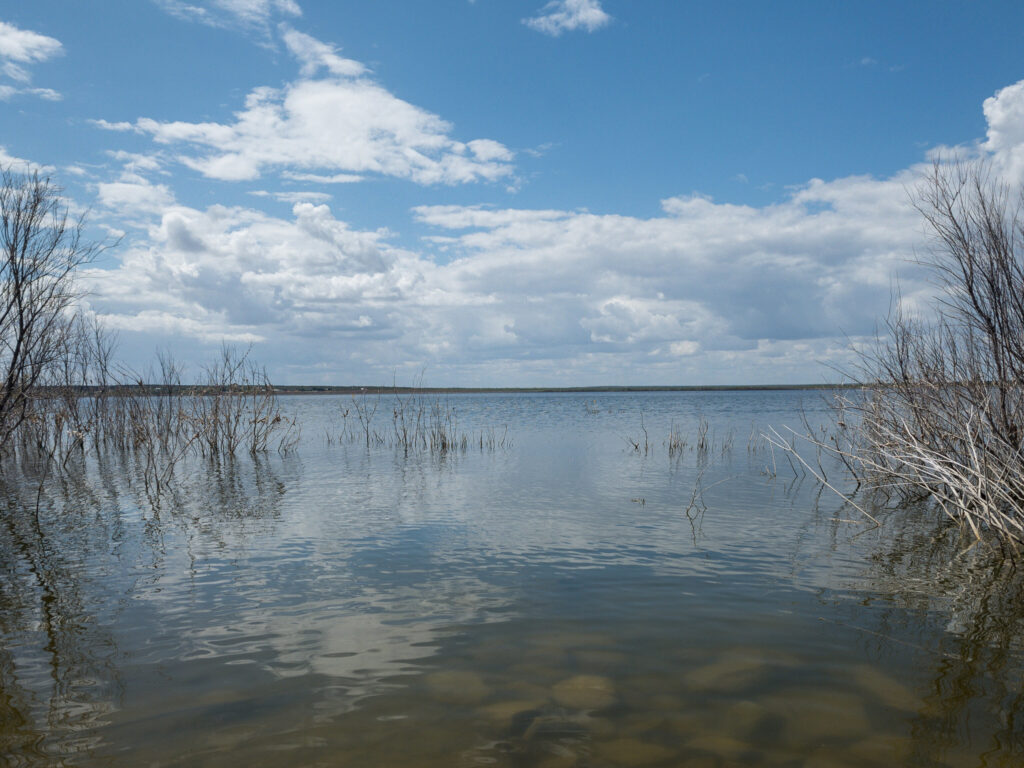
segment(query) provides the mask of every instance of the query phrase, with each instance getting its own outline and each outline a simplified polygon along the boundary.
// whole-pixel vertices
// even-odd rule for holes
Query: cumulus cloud
[[[97,185],[98,200],[101,205],[125,218],[131,218],[137,221],[145,221],[148,217],[160,214],[174,202],[174,196],[170,189],[165,185],[151,183],[148,179],[131,171],[125,171],[116,181],[104,182]]]
[[[340,57],[333,48],[309,36],[286,28],[283,35],[288,47],[300,62],[304,76],[283,88],[260,87],[251,92],[232,123],[163,122],[143,117],[132,124],[95,121],[100,127],[112,130],[132,129],[152,136],[156,143],[183,147],[177,160],[210,178],[235,181],[256,179],[268,171],[280,171],[294,179],[341,182],[357,181],[367,174],[405,178],[421,184],[457,184],[481,180],[493,181],[512,175],[512,152],[495,140],[481,139],[462,142],[451,137],[452,126],[436,115],[396,97],[384,87],[363,76],[365,69],[357,62]],[[326,77],[313,77],[325,69]]]
[[[515,296],[527,296],[572,309],[572,319],[564,329],[567,340],[579,329],[586,331],[584,344],[592,349],[672,352],[702,346],[705,350],[754,348],[760,339],[818,338],[835,335],[839,327],[851,333],[869,333],[879,313],[885,311],[893,271],[909,265],[918,228],[904,190],[910,176],[885,180],[862,178],[810,182],[784,203],[763,208],[719,204],[702,197],[671,198],[662,202],[665,215],[647,219],[580,212],[499,211],[476,208],[424,207],[415,210],[420,221],[447,230],[460,230],[448,244],[462,254],[447,268],[465,291],[504,299],[515,316],[532,311],[529,306],[514,310]]]
[[[31,79],[28,65],[46,61],[62,54],[63,47],[59,40],[30,30],[23,30],[11,24],[0,21],[0,73],[21,85],[0,84],[0,101],[6,101],[18,95],[30,95],[52,101],[61,100],[61,94],[49,88],[31,88],[26,85]]]
[[[319,201],[296,201],[290,217],[275,217],[249,208],[216,206],[201,211],[166,199],[167,190],[126,174],[118,182],[101,186],[102,201],[147,222],[145,237],[127,250],[120,268],[100,279],[95,303],[116,328],[178,333],[205,342],[218,338],[257,338],[293,351],[314,345],[336,370],[362,370],[377,375],[412,363],[457,370],[476,381],[493,376],[584,376],[597,381],[626,365],[632,380],[683,376],[686,367],[717,364],[735,376],[740,358],[748,366],[767,365],[786,381],[783,361],[801,360],[803,379],[811,375],[810,350],[831,349],[838,332],[869,333],[878,314],[885,311],[892,272],[909,264],[917,222],[904,194],[905,176],[884,180],[861,178],[809,182],[782,204],[761,208],[721,204],[699,197],[669,198],[658,216],[642,218],[569,211],[443,206],[415,208],[415,218],[445,234],[455,257],[446,263],[392,245],[390,232],[355,230]],[[335,360],[328,339],[339,341]]]
[[[1024,182],[1024,80],[1002,89],[984,102],[983,109],[988,125],[987,138],[982,146],[997,159],[1000,169],[1007,178],[1018,183]]]
[[[390,305],[403,294],[403,286],[415,270],[393,268],[400,261],[411,258],[387,244],[387,231],[359,232],[333,216],[327,207],[303,200],[294,205],[290,219],[277,218],[249,208],[217,206],[199,210],[178,204],[166,189],[126,175],[117,182],[100,185],[100,203],[114,209],[145,232],[123,251],[118,269],[94,269],[85,274],[94,286],[92,301],[98,312],[112,327],[131,331],[173,333],[205,341],[257,339],[290,334],[306,338],[352,330],[390,327]]]
[[[582,29],[592,32],[608,24],[612,19],[601,7],[600,0],[551,0],[536,16],[522,20],[530,27],[545,34],[556,37],[567,31]]]
[[[698,194],[665,198],[660,214],[644,217],[591,213],[584,210],[506,208],[478,205],[419,206],[411,215],[430,232],[419,252],[395,246],[392,232],[354,228],[318,199],[295,199],[290,215],[275,216],[245,207],[212,206],[203,210],[178,204],[167,188],[147,181],[130,168],[99,192],[103,203],[136,220],[144,234],[126,250],[119,270],[102,272],[95,304],[121,328],[169,328],[202,342],[224,337],[262,339],[295,381],[324,376],[336,381],[389,379],[393,371],[428,364],[437,383],[470,384],[604,383],[650,381],[695,383],[817,381],[829,375],[818,362],[849,359],[848,341],[869,336],[886,311],[897,274],[906,306],[923,306],[934,289],[915,265],[914,253],[923,243],[923,227],[907,196],[928,166],[921,165],[884,178],[860,176],[806,182],[772,206],[724,204]],[[1024,140],[1014,132],[1013,117],[1024,102],[1024,87],[1010,87],[985,103],[990,135],[977,149],[1008,168]]]

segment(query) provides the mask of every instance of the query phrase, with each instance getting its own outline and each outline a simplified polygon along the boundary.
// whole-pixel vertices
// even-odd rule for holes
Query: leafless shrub
[[[844,462],[851,475],[872,494],[904,502],[928,499],[979,538],[991,532],[1008,542],[1024,541],[1024,242],[1024,190],[1011,188],[985,164],[937,162],[916,192],[915,203],[934,239],[924,263],[936,275],[941,291],[934,321],[906,314],[897,299],[880,340],[863,353],[853,376],[860,389],[837,394],[834,431],[831,435],[807,434],[816,451],[824,448]],[[786,442],[777,435],[773,439],[777,447]]]
[[[76,271],[95,257],[105,246],[84,240],[84,218],[72,219],[61,195],[61,189],[34,171],[22,173],[0,168],[0,447],[5,447],[24,421],[33,415],[31,398],[38,387],[49,378],[59,378],[61,363],[70,362],[67,351],[79,329],[71,311],[80,294],[75,282]]]
[[[687,443],[686,439],[679,427],[673,422],[671,425],[667,445],[668,453],[670,458],[675,458],[681,456],[686,447]]]
[[[391,407],[392,415],[391,429],[378,429],[374,424],[374,419],[382,403],[382,393],[352,395],[352,406],[341,410],[341,428],[335,432],[326,431],[325,437],[327,444],[361,441],[367,447],[385,447],[400,451],[407,457],[412,453],[425,452],[440,456],[467,452],[471,446],[485,452],[509,448],[513,445],[506,426],[500,433],[493,427],[484,427],[474,432],[460,428],[457,409],[449,402],[440,398],[428,398],[421,389],[421,380],[417,380],[416,385],[404,393],[395,385]],[[350,423],[350,417],[354,412],[358,427]]]
[[[294,422],[286,418],[280,410],[273,386],[265,370],[250,360],[251,347],[243,352],[223,344],[218,357],[205,367],[205,377],[189,398],[192,410],[190,417],[200,436],[201,451],[208,456],[228,455],[233,456],[243,451],[254,454],[266,451],[274,435],[282,430],[286,432],[285,442],[292,442],[287,432],[295,428]]]

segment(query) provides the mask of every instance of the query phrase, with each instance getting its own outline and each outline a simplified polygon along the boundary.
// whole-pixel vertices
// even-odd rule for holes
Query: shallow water
[[[1024,601],[1016,574],[918,508],[886,514],[878,530],[764,447],[748,446],[750,433],[822,417],[819,392],[725,392],[579,395],[477,395],[446,398],[467,431],[507,426],[512,446],[439,455],[324,437],[338,434],[351,399],[326,396],[286,398],[305,430],[294,453],[181,468],[175,497],[153,509],[112,455],[46,481],[36,516],[36,487],[8,486],[0,533],[0,765],[407,766],[1016,766],[1024,760],[1020,715]],[[708,420],[713,448],[705,454],[694,449],[700,416]],[[666,441],[674,424],[690,444],[670,458]],[[375,426],[388,429],[394,403],[383,398]]]

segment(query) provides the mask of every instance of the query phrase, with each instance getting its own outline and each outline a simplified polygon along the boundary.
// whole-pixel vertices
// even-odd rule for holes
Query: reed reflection
[[[123,654],[117,630],[141,585],[159,582],[169,535],[219,537],[224,527],[242,521],[272,521],[279,515],[290,467],[287,459],[276,463],[265,456],[241,460],[195,462],[185,481],[154,504],[123,455],[114,452],[91,455],[71,453],[57,472],[46,462],[16,457],[19,467],[0,475],[0,661],[0,752],[15,764],[61,765],[102,745],[102,729],[124,702]]]

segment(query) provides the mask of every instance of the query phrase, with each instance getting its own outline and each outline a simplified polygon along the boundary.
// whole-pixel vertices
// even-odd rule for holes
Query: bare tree
[[[0,168],[0,449],[6,447],[9,439],[28,415],[34,390],[61,360],[68,347],[68,336],[75,332],[71,309],[81,294],[75,279],[76,269],[94,259],[104,245],[83,239],[84,218],[71,218],[60,188],[36,171],[20,173]]]
[[[933,317],[914,317],[902,311],[897,297],[884,334],[863,356],[852,378],[863,387],[857,394],[843,393],[837,399],[837,430],[830,440],[811,439],[820,447],[828,446],[870,490],[904,500],[930,499],[955,520],[967,526],[976,537],[992,531],[1005,541],[1024,542],[1024,190],[1000,179],[986,163],[936,162],[915,193],[914,202],[933,238],[923,262],[936,277],[940,291]]]

